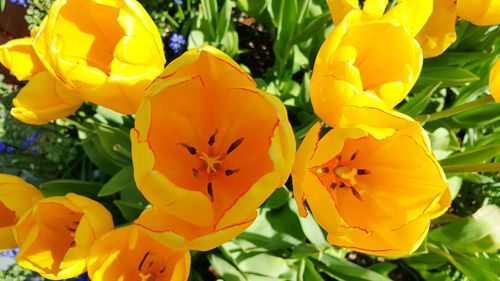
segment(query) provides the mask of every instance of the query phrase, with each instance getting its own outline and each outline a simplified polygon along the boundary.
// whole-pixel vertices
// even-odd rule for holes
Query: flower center
[[[205,162],[206,170],[207,174],[213,173],[217,172],[217,169],[223,161],[220,160],[222,156],[218,155],[214,157],[209,155],[205,153],[201,153],[199,156],[200,159]]]
[[[166,267],[164,259],[160,256],[150,252],[146,252],[140,262],[138,266],[138,270],[142,281],[154,281],[157,277],[165,272]]]
[[[321,166],[312,168],[312,171],[330,191],[334,191],[338,189],[350,189],[354,197],[362,201],[361,193],[358,190],[358,176],[368,175],[370,171],[363,169],[353,168],[353,161],[358,157],[358,152],[355,152],[346,160],[340,156],[340,155]]]

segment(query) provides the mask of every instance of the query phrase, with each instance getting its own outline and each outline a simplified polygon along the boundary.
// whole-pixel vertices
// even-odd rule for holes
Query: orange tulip
[[[150,87],[136,116],[136,126],[131,132],[134,175],[139,189],[153,206],[187,223],[204,229],[208,227],[214,232],[246,223],[254,217],[256,208],[277,188],[287,180],[294,160],[295,144],[293,132],[284,106],[276,97],[257,89],[254,82],[241,67],[226,55],[211,46],[189,51],[170,64],[163,73]],[[206,249],[216,247],[218,242],[202,247]],[[245,228],[237,228],[239,233]]]
[[[397,24],[392,20],[385,19],[369,21],[362,20],[362,15],[358,13],[349,13],[340,24],[330,34],[321,48],[316,59],[311,82],[311,100],[316,114],[330,126],[337,126],[342,114],[343,107],[347,105],[364,105],[383,108],[392,108],[405,98],[415,83],[420,73],[423,62],[422,53],[418,44],[405,30],[402,26]]]
[[[303,201],[307,201],[312,213],[318,222],[328,233],[328,241],[335,245],[374,255],[391,256],[402,256],[417,249],[427,234],[431,219],[440,215],[449,207],[451,199],[444,173],[431,153],[427,137],[417,123],[401,114],[384,112],[379,109],[370,108],[346,107],[343,125],[346,129],[334,128],[321,137],[321,124],[316,124],[307,135],[297,153],[297,159],[292,172],[294,190],[301,217],[308,215]],[[361,120],[365,120],[364,125],[359,125]]]
[[[490,71],[489,86],[491,95],[495,100],[496,102],[500,102],[500,59],[497,59]]]
[[[143,232],[142,228],[135,226],[128,226],[110,232],[99,239],[92,247],[89,257],[88,273],[90,278],[97,281],[104,280],[139,281],[145,280],[166,281],[184,281],[188,279],[190,268],[190,254],[186,251],[177,251],[172,249],[157,241]]]
[[[49,279],[58,280],[75,277],[86,271],[87,259],[90,248],[98,238],[113,229],[112,215],[99,203],[85,197],[71,193],[63,197],[52,197],[41,200],[28,212],[20,219],[15,228],[15,234],[20,250],[16,258],[17,263],[23,267],[36,272]]]
[[[39,200],[43,198],[42,193],[35,187],[18,177],[5,174],[0,174],[0,251],[11,249],[17,247],[17,244],[14,238],[14,234],[13,229],[20,217],[34,205]]]

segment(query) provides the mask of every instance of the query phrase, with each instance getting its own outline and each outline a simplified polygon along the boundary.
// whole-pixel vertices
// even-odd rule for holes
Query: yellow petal
[[[471,22],[477,25],[483,26],[494,25],[500,24],[500,2],[495,0],[457,0],[457,15],[461,18]]]
[[[494,99],[496,102],[500,102],[500,59],[497,59],[497,60],[491,69],[490,73],[489,84],[490,91],[491,95]]]
[[[388,11],[384,16],[384,18],[393,19],[405,26],[409,32],[412,36],[416,36],[423,27],[431,15],[433,10],[433,0],[399,0],[395,7]]]
[[[44,67],[38,58],[32,46],[32,38],[24,38],[22,39],[15,39],[10,41],[5,44],[0,46],[0,62],[14,74],[18,80],[28,80],[34,75],[39,72],[44,71]]]
[[[337,25],[342,21],[346,14],[353,10],[359,10],[359,4],[357,0],[329,0],[327,1],[334,23]]]
[[[83,102],[73,92],[62,85],[46,71],[36,74],[30,81],[20,92],[13,101],[14,106],[11,110],[11,114],[17,119],[28,124],[40,125],[45,124],[53,120],[66,117],[77,111]]]
[[[456,41],[455,25],[457,16],[456,5],[456,0],[434,0],[434,6],[433,11],[429,19],[421,31],[416,37],[422,48],[423,52],[425,58],[435,57],[443,53],[450,45]]]

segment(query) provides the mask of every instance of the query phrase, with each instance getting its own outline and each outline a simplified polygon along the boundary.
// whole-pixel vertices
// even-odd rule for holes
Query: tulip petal
[[[500,59],[497,59],[490,71],[489,86],[491,95],[496,102],[500,102]]]
[[[433,10],[433,0],[398,0],[398,4],[390,10],[384,15],[384,19],[393,19],[402,24],[409,32],[412,36],[416,36],[423,27],[431,15]]]
[[[41,63],[32,47],[33,40],[30,38],[25,38],[21,39],[15,39],[10,41],[5,44],[0,46],[0,62],[14,74],[18,80],[27,80],[37,73],[45,70],[42,63]]]
[[[493,0],[484,0],[480,1],[476,0],[457,0],[457,15],[461,18],[471,22],[476,25],[483,26],[495,25],[500,24],[500,2]]]

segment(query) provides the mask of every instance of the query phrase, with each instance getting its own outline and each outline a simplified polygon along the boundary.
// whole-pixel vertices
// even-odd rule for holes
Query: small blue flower
[[[6,145],[4,143],[0,142],[0,153],[6,152],[5,151],[6,149]]]
[[[31,144],[31,142],[29,138],[25,140],[24,140],[21,145],[23,148],[28,148]]]
[[[15,150],[13,147],[10,146],[5,149],[5,150],[7,154],[13,154]]]
[[[39,131],[35,131],[32,137],[33,138],[35,139],[39,137],[40,136],[40,132]]]
[[[90,279],[87,274],[88,273],[84,273],[79,276],[77,278],[78,281],[90,281]]]
[[[18,253],[19,252],[19,248],[16,248],[2,252],[0,252],[0,256],[2,256],[14,259]]]
[[[11,3],[20,5],[25,6],[26,4],[26,0],[10,0]]]
[[[171,35],[170,40],[169,46],[171,50],[175,52],[173,53],[179,54],[182,50],[184,45],[185,47],[186,43],[186,41],[185,39],[182,35],[175,33]]]
[[[174,3],[179,5],[183,4],[183,1],[181,0],[174,0]],[[189,1],[191,0],[187,0]]]

